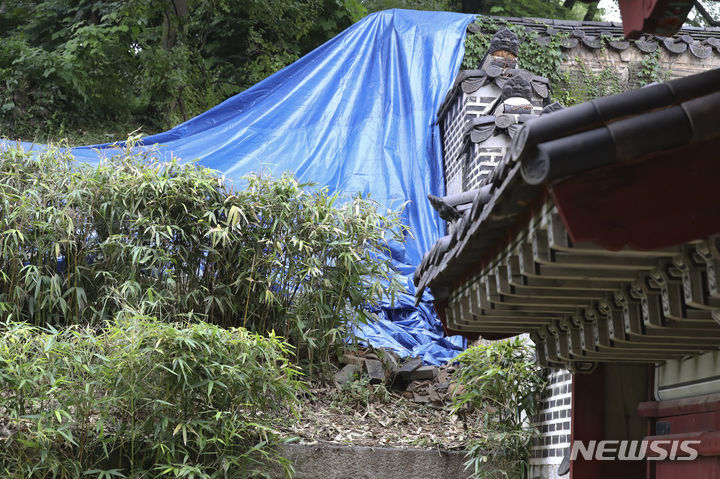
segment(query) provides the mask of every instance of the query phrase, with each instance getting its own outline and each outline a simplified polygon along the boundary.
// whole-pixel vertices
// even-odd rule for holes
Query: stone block
[[[413,358],[408,361],[398,370],[398,374],[405,374],[409,373],[422,366],[422,360],[419,358]]]
[[[341,359],[341,363],[344,364],[352,364],[362,366],[365,361],[365,359],[361,357],[349,353],[345,353]]]
[[[334,380],[338,385],[342,385],[354,379],[355,376],[361,372],[361,366],[356,364],[348,364],[345,366],[334,375]]]
[[[385,371],[382,364],[379,360],[371,359],[367,359],[365,362],[365,367],[369,380],[370,384],[379,384],[385,382]]]

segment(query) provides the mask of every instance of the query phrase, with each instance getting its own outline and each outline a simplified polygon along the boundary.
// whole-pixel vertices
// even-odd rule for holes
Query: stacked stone
[[[518,53],[519,41],[516,35],[504,27],[496,33],[491,42],[490,48],[479,69],[461,71],[438,114],[442,141],[446,180],[446,193],[450,195],[480,187],[491,171],[503,157],[512,137],[521,124],[533,116],[537,116],[549,102],[548,80],[518,68]]]
[[[429,196],[431,204],[449,224],[447,240],[451,239],[476,197],[488,194],[487,178],[503,159],[512,139],[526,121],[561,108],[559,104],[550,104],[548,79],[536,76],[518,67],[519,39],[509,30],[503,27],[492,39],[488,53],[477,70],[462,70],[439,112],[439,118],[445,166],[446,197]],[[570,442],[571,373],[566,370],[555,370],[550,375],[550,386],[544,394],[540,412],[530,421],[542,432],[531,448],[533,475],[549,479],[559,477],[559,468]],[[451,328],[459,327],[449,322]]]
[[[533,471],[532,477],[538,477],[544,479],[555,479],[564,474],[560,467],[570,447],[571,431],[572,375],[566,370],[553,370],[548,377],[548,384],[542,394],[537,413],[533,420],[533,425],[539,430],[540,435],[534,439],[531,448],[530,464]]]

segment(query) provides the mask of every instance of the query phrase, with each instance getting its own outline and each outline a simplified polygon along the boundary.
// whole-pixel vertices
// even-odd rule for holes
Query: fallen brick
[[[391,351],[383,350],[380,360],[383,362],[385,368],[389,371],[391,375],[395,375],[399,369],[399,365],[397,357]]]
[[[424,366],[416,369],[405,374],[406,378],[412,380],[430,380],[434,379],[437,375],[437,368],[434,366]]]
[[[427,381],[413,381],[407,386],[406,390],[411,392],[415,394],[427,395],[430,388],[430,383]]]
[[[334,380],[338,385],[342,385],[354,379],[355,376],[360,373],[361,369],[360,365],[354,364],[348,364],[345,366],[334,375]]]
[[[365,362],[365,366],[369,379],[370,384],[379,384],[385,381],[385,371],[382,364],[379,360],[371,359],[367,359]]]
[[[446,366],[439,368],[438,374],[438,383],[452,383],[454,379],[454,374],[455,368]]]
[[[419,358],[415,358],[408,361],[398,370],[397,375],[404,376],[408,374],[418,368],[422,365],[422,360]]]
[[[345,353],[342,358],[341,361],[342,364],[350,364],[362,366],[362,365],[365,361],[365,359],[349,353]]]
[[[417,403],[426,404],[430,402],[430,398],[426,395],[422,395],[414,394],[413,397],[413,401]]]

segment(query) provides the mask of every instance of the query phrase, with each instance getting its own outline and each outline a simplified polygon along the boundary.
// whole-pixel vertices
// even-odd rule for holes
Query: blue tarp
[[[328,186],[331,191],[368,193],[385,208],[397,208],[408,201],[403,217],[414,237],[393,248],[392,255],[398,268],[409,278],[422,256],[436,242],[444,228],[442,221],[428,203],[427,194],[443,194],[444,184],[438,131],[434,123],[435,115],[459,68],[464,52],[463,42],[466,28],[474,16],[453,13],[392,10],[370,15],[291,65],[212,109],[166,132],[144,138],[144,145],[155,145],[161,156],[175,156],[187,161],[199,159],[201,164],[220,171],[233,180],[260,169],[276,175],[292,170],[299,179]],[[409,294],[395,307],[384,306],[379,312],[383,320],[360,331],[376,347],[392,346],[401,354],[422,355],[428,363],[440,363],[455,356],[464,345],[460,339],[444,339],[438,319],[427,305],[415,309]],[[73,148],[72,152],[77,160],[96,163],[108,144]]]

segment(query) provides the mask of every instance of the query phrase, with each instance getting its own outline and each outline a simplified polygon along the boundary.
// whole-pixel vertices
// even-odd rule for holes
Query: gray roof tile
[[[463,211],[459,224],[454,225],[453,233],[440,239],[424,258],[416,272],[415,281],[419,298],[425,286],[430,286],[436,296],[448,293],[454,282],[468,274],[468,266],[484,259],[499,237],[508,236],[508,229],[520,219],[533,199],[539,197],[544,189],[539,184],[557,177],[604,165],[608,162],[629,160],[662,149],[709,139],[720,135],[716,119],[720,106],[720,68],[696,75],[596,100],[565,109],[543,114],[538,118],[525,123],[500,163],[487,178],[485,186],[473,194],[472,207]],[[597,139],[603,145],[578,140],[583,135]],[[576,150],[571,156],[567,154],[568,148]],[[539,167],[534,174],[532,168],[536,163]]]
[[[561,48],[571,49],[580,45],[592,49],[602,49],[605,40],[614,50],[624,50],[633,45],[645,53],[651,53],[657,50],[659,46],[674,54],[682,54],[688,51],[693,55],[699,58],[706,58],[712,54],[712,50],[705,48],[706,44],[712,46],[716,52],[720,53],[720,27],[703,27],[685,26],[673,37],[666,38],[656,35],[645,35],[637,41],[629,40],[624,40],[622,23],[616,22],[601,22],[508,17],[489,17],[490,20],[494,20],[500,23],[505,22],[523,27],[526,32],[533,32],[537,34],[534,41],[543,46],[549,45],[552,37],[562,32],[571,35],[561,42]],[[471,33],[478,33],[482,31],[482,24],[471,23],[468,29]]]

